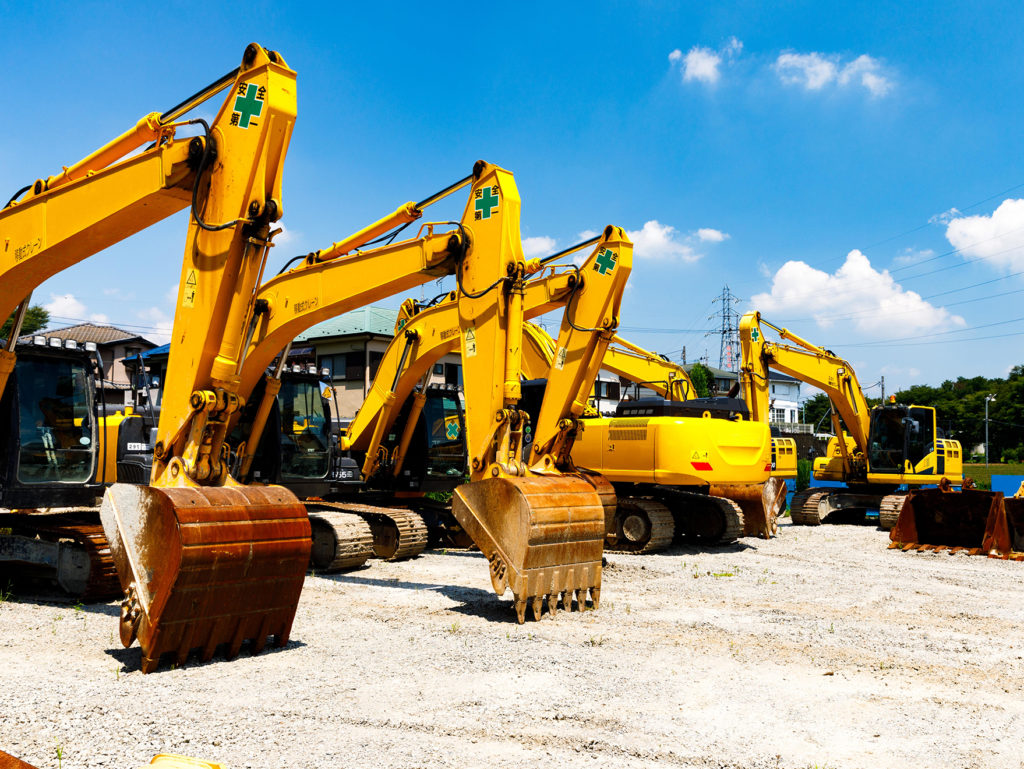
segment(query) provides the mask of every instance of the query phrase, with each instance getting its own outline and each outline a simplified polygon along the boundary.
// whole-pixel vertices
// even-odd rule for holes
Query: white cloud
[[[175,306],[177,302],[179,283],[175,283],[168,288],[164,296],[164,301],[172,306]]]
[[[882,68],[879,61],[868,55],[862,54],[843,68],[839,75],[839,85],[846,85],[858,82],[870,92],[872,96],[879,97],[884,96],[892,90],[894,83],[880,72]]]
[[[694,262],[702,256],[694,250],[692,246],[679,239],[677,229],[669,225],[662,225],[656,220],[652,220],[645,223],[642,229],[638,231],[628,231],[627,234],[634,244],[634,254],[641,258],[664,259],[676,259],[686,262]]]
[[[934,250],[930,249],[918,249],[909,247],[902,250],[893,260],[896,265],[910,265],[927,259],[934,256]]]
[[[282,231],[275,236],[273,241],[275,246],[294,245],[294,243],[301,239],[301,233],[287,228],[282,222],[277,222],[272,226],[271,230],[280,228]]]
[[[523,239],[522,244],[525,257],[530,258],[549,255],[554,251],[556,244],[556,239],[546,236],[537,236]]]
[[[722,60],[721,56],[709,48],[695,46],[685,56],[683,60],[683,80],[688,82],[693,81],[699,81],[712,85],[718,82],[720,75],[718,68]]]
[[[705,242],[722,242],[730,237],[728,234],[716,229],[710,228],[699,228],[697,231],[697,236],[700,241]]]
[[[775,63],[776,72],[783,83],[800,85],[809,90],[819,90],[836,78],[837,70],[836,57],[827,57],[818,53],[801,54],[786,52],[778,56]]]
[[[883,66],[879,60],[864,54],[843,65],[840,55],[815,52],[799,53],[788,51],[780,54],[773,65],[780,80],[783,84],[800,86],[809,91],[820,91],[833,84],[839,87],[862,86],[874,97],[885,96],[895,87],[894,81],[883,72]]]
[[[929,218],[929,223],[947,225],[955,218],[961,216],[961,212],[956,207],[952,207],[946,211],[936,214]]]
[[[141,325],[151,327],[138,331],[142,336],[158,345],[170,343],[173,325],[173,319],[157,307],[151,307],[136,313]]]
[[[668,57],[671,64],[675,65],[681,63],[681,74],[684,82],[702,82],[709,85],[716,85],[721,76],[720,68],[724,61],[733,59],[741,53],[744,44],[735,37],[731,37],[724,46],[717,50],[703,46],[694,46],[684,55],[680,48],[671,51]]]
[[[57,295],[58,294],[50,294],[50,302],[43,306],[57,323],[71,323],[87,321],[103,324],[109,323],[108,315],[100,313],[89,313],[87,306],[72,294]]]
[[[775,273],[770,292],[752,296],[752,306],[768,315],[791,313],[812,315],[820,328],[827,328],[837,322],[835,316],[841,314],[843,324],[850,323],[861,332],[882,336],[891,335],[897,331],[901,334],[923,330],[934,331],[941,327],[965,326],[964,319],[926,301],[917,293],[903,289],[888,272],[875,270],[866,256],[857,249],[847,255],[845,263],[833,274],[816,269],[801,261],[788,261]]]
[[[946,236],[950,243],[966,257],[986,259],[990,264],[1007,269],[1024,270],[1024,199],[1007,199],[989,216],[981,215],[951,218],[947,225]]]
[[[578,238],[581,240],[588,240],[600,234],[599,232],[592,230],[587,229],[578,233]]]

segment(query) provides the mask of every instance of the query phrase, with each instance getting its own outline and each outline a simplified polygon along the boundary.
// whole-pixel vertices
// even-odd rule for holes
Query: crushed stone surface
[[[0,748],[39,767],[139,767],[158,753],[182,753],[233,767],[616,767],[945,767],[1024,768],[1024,563],[947,554],[907,554],[887,550],[887,534],[867,526],[796,527],[786,523],[775,540],[743,539],[738,545],[715,549],[678,548],[656,555],[606,554],[600,610],[558,614],[517,626],[509,594],[499,600],[490,588],[486,562],[478,552],[439,549],[399,564],[376,561],[351,574],[308,576],[288,646],[228,661],[218,658],[142,676],[139,648],[123,649],[117,636],[118,603],[80,606],[15,595],[0,604]]]

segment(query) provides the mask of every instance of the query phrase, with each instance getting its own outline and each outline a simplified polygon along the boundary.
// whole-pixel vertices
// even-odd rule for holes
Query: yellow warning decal
[[[194,306],[197,290],[197,277],[194,269],[190,269],[185,282],[185,291],[183,292],[182,307],[190,308]]]
[[[475,327],[468,327],[464,334],[464,355],[467,357],[472,357],[476,355],[477,351],[477,347],[475,337]]]

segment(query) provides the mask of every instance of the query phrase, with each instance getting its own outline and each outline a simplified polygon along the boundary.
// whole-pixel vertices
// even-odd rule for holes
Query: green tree
[[[701,363],[697,362],[692,367],[689,373],[690,379],[692,380],[697,397],[710,397],[710,392],[709,384],[711,381],[711,376],[709,370]]]
[[[41,306],[33,305],[28,308],[21,329],[21,335],[29,335],[46,328],[50,320],[49,312]],[[0,338],[7,339],[13,327],[14,319],[13,313],[0,328]]]

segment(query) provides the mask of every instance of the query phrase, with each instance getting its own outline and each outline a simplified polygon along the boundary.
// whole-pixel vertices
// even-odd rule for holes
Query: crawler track
[[[318,502],[314,503],[317,509],[333,511],[357,515],[367,523],[372,531],[373,545],[373,555],[378,558],[391,561],[403,560],[416,557],[426,548],[428,541],[428,529],[421,516],[413,511],[401,508],[383,507],[357,503],[339,502]]]
[[[658,497],[672,513],[675,520],[676,536],[686,542],[693,542],[705,544],[728,544],[743,536],[744,526],[744,517],[741,507],[734,501],[721,497],[664,486],[656,487]]]
[[[675,532],[675,520],[671,511],[662,503],[654,500],[630,497],[620,500],[614,518],[614,533],[609,533],[605,542],[606,549],[617,552],[646,553],[658,552],[671,546]]]
[[[819,508],[819,502],[831,490],[811,487],[795,494],[790,505],[790,513],[793,523],[799,525],[820,525],[821,519]]]
[[[109,546],[98,517],[98,508],[78,508],[60,512],[21,512],[0,515],[0,528],[10,528],[14,535],[56,543],[71,543],[88,556],[89,567],[86,579],[59,580],[59,584],[66,592],[84,602],[103,601],[118,597],[121,591]]]
[[[341,513],[331,509],[307,503],[307,509],[310,519],[313,541],[310,566],[316,571],[328,573],[362,566],[373,554],[373,536],[370,526],[359,516],[348,513]]]
[[[884,497],[879,508],[879,528],[887,531],[891,530],[898,520],[906,495],[904,494],[892,494]]]

